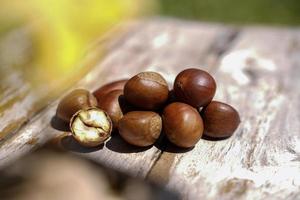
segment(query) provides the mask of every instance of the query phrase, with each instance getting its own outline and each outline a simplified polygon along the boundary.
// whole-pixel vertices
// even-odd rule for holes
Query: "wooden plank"
[[[17,30],[0,38],[0,78],[0,99],[1,97],[0,106],[0,141],[6,135],[13,130],[22,122],[26,121],[25,116],[28,110],[32,103],[32,94],[28,95],[30,88],[29,84],[24,79],[20,70],[12,66],[17,65],[21,65],[27,62],[29,57],[28,51],[30,45],[25,41],[28,41],[28,36],[24,30]],[[21,111],[17,117],[15,116],[14,112],[9,111],[13,109]]]
[[[160,69],[170,75],[170,68],[161,67],[167,64],[175,69],[179,66],[188,65],[194,65],[196,58],[201,60],[201,54],[209,48],[209,42],[204,42],[198,46],[193,47],[191,40],[185,40],[184,34],[194,38],[199,37],[199,41],[202,41],[203,37],[209,41],[213,39],[218,34],[225,34],[227,39],[232,32],[223,32],[217,33],[218,27],[202,24],[200,28],[207,29],[203,31],[199,31],[200,27],[195,23],[190,23],[186,24],[182,22],[170,23],[166,22],[156,22],[157,24],[161,23],[162,30],[157,29],[158,25],[144,25],[149,27],[141,32],[126,31],[130,37],[123,49],[118,49],[117,42],[106,46],[105,49],[100,50],[96,48],[87,57],[89,64],[85,62],[80,64],[85,68],[73,74],[63,80],[57,79],[51,84],[41,82],[38,88],[33,86],[28,78],[20,66],[26,65],[26,70],[28,70],[32,51],[32,46],[29,34],[25,27],[15,30],[0,38],[0,93],[1,97],[0,106],[0,142],[6,138],[6,136],[16,131],[32,117],[37,112],[43,108],[51,101],[68,88],[82,76],[88,68],[88,66],[95,62],[93,56],[101,57],[103,52],[107,51],[111,48],[115,48],[115,54],[111,54],[106,60],[108,66],[111,61],[115,65],[117,63],[122,69],[115,68],[111,70],[109,65],[107,72],[109,77],[114,77],[113,72],[128,69],[122,67],[122,62],[127,62],[126,65],[132,64],[140,67],[135,67],[131,74],[135,73],[146,68],[150,70]],[[119,27],[113,32],[117,32],[126,28]],[[129,59],[123,60],[130,56],[135,59],[133,62]],[[176,56],[172,59],[169,59],[169,55]],[[102,48],[105,45],[95,45]],[[114,55],[118,55],[117,62]],[[139,35],[135,39],[134,35]],[[218,44],[222,44],[223,39]],[[177,23],[180,27],[176,27]]]
[[[208,59],[202,59],[208,57],[211,62],[226,45],[236,33],[233,29],[215,25],[192,23],[185,23],[180,21],[166,20],[151,20],[138,23],[133,27],[131,33],[127,34],[118,42],[114,43],[108,48],[110,50],[106,57],[88,73],[76,86],[94,90],[104,83],[121,78],[126,78],[141,71],[148,70],[154,70],[160,72],[167,78],[169,82],[173,81],[174,74],[186,67],[201,62],[206,70],[209,66]],[[115,136],[101,148],[89,150],[77,146],[70,141],[71,145],[67,147],[81,155],[85,156],[112,167],[131,174],[137,176],[145,177],[152,165],[161,154],[161,150],[154,146],[148,149],[135,149],[126,145],[118,136]],[[36,147],[44,143],[51,138],[65,133],[53,128],[50,123],[55,111],[57,105],[57,101],[36,116],[13,137],[4,143],[0,148],[0,162],[2,167]]]
[[[40,75],[36,70],[36,66],[31,63],[35,47],[33,44],[31,32],[27,27],[22,27],[11,31],[6,34],[1,36],[0,41],[0,145],[6,138],[11,136],[16,132],[38,112],[45,108],[48,104],[56,99],[68,89],[82,78],[109,50],[118,44],[124,36],[119,34],[129,34],[131,26],[134,26],[135,22],[131,22],[126,27],[121,24],[117,25],[110,30],[108,34],[103,34],[95,44],[91,44],[90,50],[75,67],[74,72],[67,73],[64,75],[53,77],[46,81],[40,78],[32,77],[32,75]],[[111,40],[112,36],[116,39]]]
[[[91,64],[95,62],[96,58],[101,56],[100,51],[94,51],[87,55],[78,66],[76,71],[61,77],[55,77],[55,80],[39,80],[38,85],[35,83],[36,77],[27,77],[30,76],[37,76],[41,74],[35,72],[35,67],[32,60],[32,55],[37,47],[33,45],[32,35],[31,35],[26,27],[21,27],[23,28],[16,29],[8,33],[0,38],[0,143],[15,132],[31,118],[51,101],[55,99],[73,83],[78,80],[81,75],[86,73]]]
[[[236,40],[233,48],[225,54],[215,75],[218,85],[217,100],[221,100],[233,105],[239,110],[242,122],[239,128],[233,136],[227,140],[217,141],[202,140],[191,150],[187,152],[181,152],[175,148],[168,145],[149,173],[148,178],[159,182],[181,192],[183,199],[297,199],[300,195],[300,139],[299,135],[300,129],[300,120],[299,116],[300,106],[300,86],[299,82],[300,72],[300,30],[288,30],[257,28],[245,28]]]

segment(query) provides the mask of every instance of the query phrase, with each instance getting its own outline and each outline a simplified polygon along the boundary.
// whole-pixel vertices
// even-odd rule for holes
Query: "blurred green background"
[[[300,25],[300,0],[187,0],[183,1],[169,0],[159,0],[160,6],[160,14],[168,16],[173,16],[188,19],[206,21],[212,21],[239,24],[260,24],[283,25]]]

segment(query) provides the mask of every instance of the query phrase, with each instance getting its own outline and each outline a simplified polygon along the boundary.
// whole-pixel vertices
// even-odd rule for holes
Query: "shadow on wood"
[[[160,137],[154,145],[160,150],[163,152],[176,153],[180,154],[181,153],[185,153],[192,150],[195,147],[185,148],[179,147],[171,143],[167,138],[163,132]]]
[[[69,135],[62,137],[60,143],[63,149],[69,151],[77,152],[82,153],[88,153],[92,152],[97,151],[103,148],[104,145],[103,144],[96,147],[85,147],[81,145],[74,139],[72,135]]]
[[[210,141],[218,141],[225,140],[231,137],[232,136],[227,137],[223,137],[217,138],[211,137],[204,134],[203,135],[201,139],[207,140]]]
[[[143,147],[138,147],[130,144],[123,140],[119,134],[117,133],[113,133],[111,138],[105,145],[109,150],[114,151],[120,153],[135,153],[145,151],[151,148],[153,146]]]

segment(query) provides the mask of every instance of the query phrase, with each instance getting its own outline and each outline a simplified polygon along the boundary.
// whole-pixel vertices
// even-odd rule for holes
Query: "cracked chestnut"
[[[215,94],[216,90],[216,83],[213,77],[208,73],[202,70],[198,69],[191,68],[183,71],[178,74],[175,80],[174,85],[174,91],[177,99],[194,107],[197,108],[204,106],[211,102]]]
[[[201,117],[197,110],[191,106],[184,103],[177,102],[169,104],[164,110],[162,116],[163,122],[163,130],[170,142],[180,147],[187,148],[193,147],[200,139],[203,133],[203,122]]]
[[[134,106],[142,109],[151,110],[156,110],[163,106],[163,105],[167,100],[169,91],[167,83],[165,79],[159,74],[155,72],[143,72],[136,75],[127,81],[124,87],[124,96],[127,101]]]
[[[110,118],[106,112],[100,109],[96,108],[90,108],[88,109],[80,110],[76,113],[73,116],[70,122],[70,128],[73,136],[77,142],[84,146],[89,147],[94,147],[99,145],[103,143],[110,137],[112,129],[112,123]]]
[[[123,116],[123,118],[119,121],[118,128],[120,134],[123,139],[130,144],[137,146],[144,147],[154,144],[155,142],[159,137],[161,132],[162,126],[162,122],[161,118],[157,113],[150,111],[131,111],[133,112],[129,112]]]
[[[201,113],[202,119],[203,117],[204,125],[205,129],[204,134],[210,137],[217,138],[226,138],[231,136],[238,127],[240,122],[240,118],[238,113],[236,109],[229,105],[221,102],[216,101],[212,101],[211,103],[202,109]]]

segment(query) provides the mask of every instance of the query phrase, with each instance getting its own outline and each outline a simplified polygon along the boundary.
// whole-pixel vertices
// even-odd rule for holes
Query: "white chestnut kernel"
[[[112,129],[112,123],[110,118],[106,112],[100,109],[96,108],[90,108],[88,109],[79,111],[74,114],[70,122],[70,127],[72,134],[76,141],[78,141],[81,145],[89,147],[94,147],[99,145],[103,143],[110,137]]]

